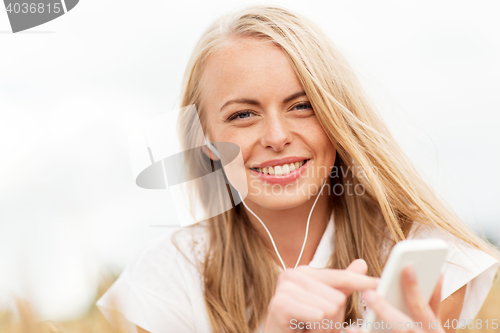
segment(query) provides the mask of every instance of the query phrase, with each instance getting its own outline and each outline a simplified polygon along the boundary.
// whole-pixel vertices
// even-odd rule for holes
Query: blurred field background
[[[0,332],[5,333],[83,333],[91,332],[94,333],[122,333],[120,329],[114,329],[97,307],[95,303],[113,283],[119,277],[112,273],[102,274],[99,286],[95,293],[94,300],[87,310],[78,318],[66,321],[39,320],[37,314],[33,312],[32,308],[28,301],[20,299],[16,301],[17,312],[3,310],[0,309]]]
[[[17,303],[17,312],[18,316],[11,311],[4,311],[0,310],[0,332],[5,333],[108,333],[120,333],[124,332],[120,328],[114,329],[102,314],[96,306],[95,303],[100,297],[112,284],[118,277],[113,274],[108,274],[103,276],[98,289],[95,294],[95,300],[89,308],[81,317],[74,320],[57,322],[48,320],[38,322],[36,313],[33,313],[28,302],[20,299]],[[500,332],[500,283],[497,276],[489,294],[474,322],[478,319],[482,319],[483,327],[471,329],[470,328],[460,329],[456,332],[467,333],[495,333]],[[487,319],[490,324],[492,319],[498,319],[499,328],[494,329],[490,326],[487,330],[485,322]]]

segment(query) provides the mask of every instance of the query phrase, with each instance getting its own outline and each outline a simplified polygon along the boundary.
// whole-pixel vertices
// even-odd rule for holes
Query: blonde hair
[[[497,257],[495,248],[472,233],[447,205],[443,203],[421,177],[397,144],[366,95],[347,61],[327,37],[315,25],[305,18],[282,8],[266,6],[251,6],[221,17],[204,32],[194,50],[185,74],[181,107],[195,105],[204,131],[208,128],[202,101],[203,88],[200,84],[208,57],[236,38],[251,37],[273,42],[281,48],[299,79],[322,127],[337,151],[336,165],[338,169],[351,171],[331,180],[333,185],[361,184],[365,190],[361,195],[336,194],[331,202],[335,220],[335,250],[330,259],[329,268],[344,269],[355,259],[362,258],[368,263],[368,276],[380,276],[386,257],[381,240],[387,240],[391,246],[407,237],[413,224],[419,223],[447,232],[471,245]],[[238,206],[208,221],[208,246],[203,266],[204,295],[213,332],[253,332],[262,322],[274,290],[278,271],[266,247],[250,223],[244,210]],[[345,320],[360,318],[358,293],[354,293],[349,299]],[[179,125],[184,138],[197,137],[192,129],[193,120],[181,117]],[[189,169],[206,168],[206,164],[198,162],[204,158],[201,153],[186,161]],[[208,207],[215,196],[200,199]],[[213,189],[220,194],[228,188]],[[185,142],[186,147],[193,147],[192,143]],[[359,169],[365,172],[361,173],[352,172]]]

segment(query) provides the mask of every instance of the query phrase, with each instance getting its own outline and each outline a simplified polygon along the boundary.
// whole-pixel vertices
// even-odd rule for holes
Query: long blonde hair
[[[181,107],[195,105],[204,131],[208,128],[202,100],[203,88],[200,84],[208,57],[235,38],[252,37],[273,42],[281,48],[299,79],[322,127],[337,150],[336,169],[351,171],[331,179],[332,185],[353,186],[361,184],[365,190],[362,195],[348,195],[347,191],[334,196],[331,204],[335,218],[335,250],[330,259],[329,268],[344,269],[355,259],[362,258],[368,263],[368,276],[380,276],[386,258],[380,240],[388,240],[391,246],[407,237],[413,223],[420,223],[447,232],[471,245],[497,257],[495,248],[472,233],[447,205],[443,203],[421,177],[397,144],[366,95],[348,63],[329,39],[315,25],[305,18],[282,8],[266,6],[251,6],[223,16],[205,31],[195,48],[187,68],[184,81]],[[238,206],[208,221],[209,234],[205,259],[202,264],[205,300],[213,332],[251,333],[261,324],[274,291],[278,271],[269,252],[252,226],[244,210]],[[354,293],[349,299],[345,319],[357,320],[360,316],[358,295]],[[195,137],[191,135],[193,119],[181,118],[179,125],[184,138]],[[192,169],[204,167],[201,154],[187,161],[187,167]],[[200,198],[205,205],[210,205],[211,197]],[[226,191],[226,188],[218,188],[216,192]],[[186,142],[186,147],[193,147],[191,143]]]

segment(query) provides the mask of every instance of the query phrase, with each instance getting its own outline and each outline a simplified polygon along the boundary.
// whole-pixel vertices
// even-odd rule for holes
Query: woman
[[[384,319],[390,321],[408,319],[373,293],[391,246],[402,240],[413,238],[444,238],[454,248],[429,305],[421,300],[411,268],[405,271],[405,292],[414,322],[440,319],[440,331],[455,331],[442,326],[447,322],[473,318],[487,295],[498,266],[496,250],[473,234],[446,205],[439,201],[433,191],[421,178],[394,140],[362,89],[348,64],[324,34],[305,18],[280,8],[255,6],[226,15],[213,24],[202,36],[194,51],[186,73],[181,107],[195,105],[202,129],[210,142],[230,142],[239,145],[243,157],[248,191],[243,203],[196,226],[180,230],[171,241],[163,237],[136,256],[112,287],[97,303],[110,320],[111,297],[119,303],[121,314],[141,332],[290,332],[303,327],[297,323],[313,323],[326,319],[332,323],[354,322],[365,317],[366,303]],[[212,145],[187,161],[187,167],[194,172],[205,165],[201,161],[208,157],[217,165],[217,151]],[[193,121],[187,116],[179,122],[186,147],[193,147]],[[200,198],[206,208],[218,199],[225,189],[219,189],[213,194]],[[339,326],[332,325],[322,331],[339,332]],[[317,332],[317,327],[305,331]]]

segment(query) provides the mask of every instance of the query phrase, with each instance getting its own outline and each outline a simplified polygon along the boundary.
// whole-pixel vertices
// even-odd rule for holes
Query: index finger
[[[308,267],[300,270],[309,276],[326,284],[331,287],[335,288],[347,295],[349,295],[354,291],[358,290],[375,289],[378,284],[378,279],[368,276],[350,271],[338,269],[320,269],[312,268]]]

